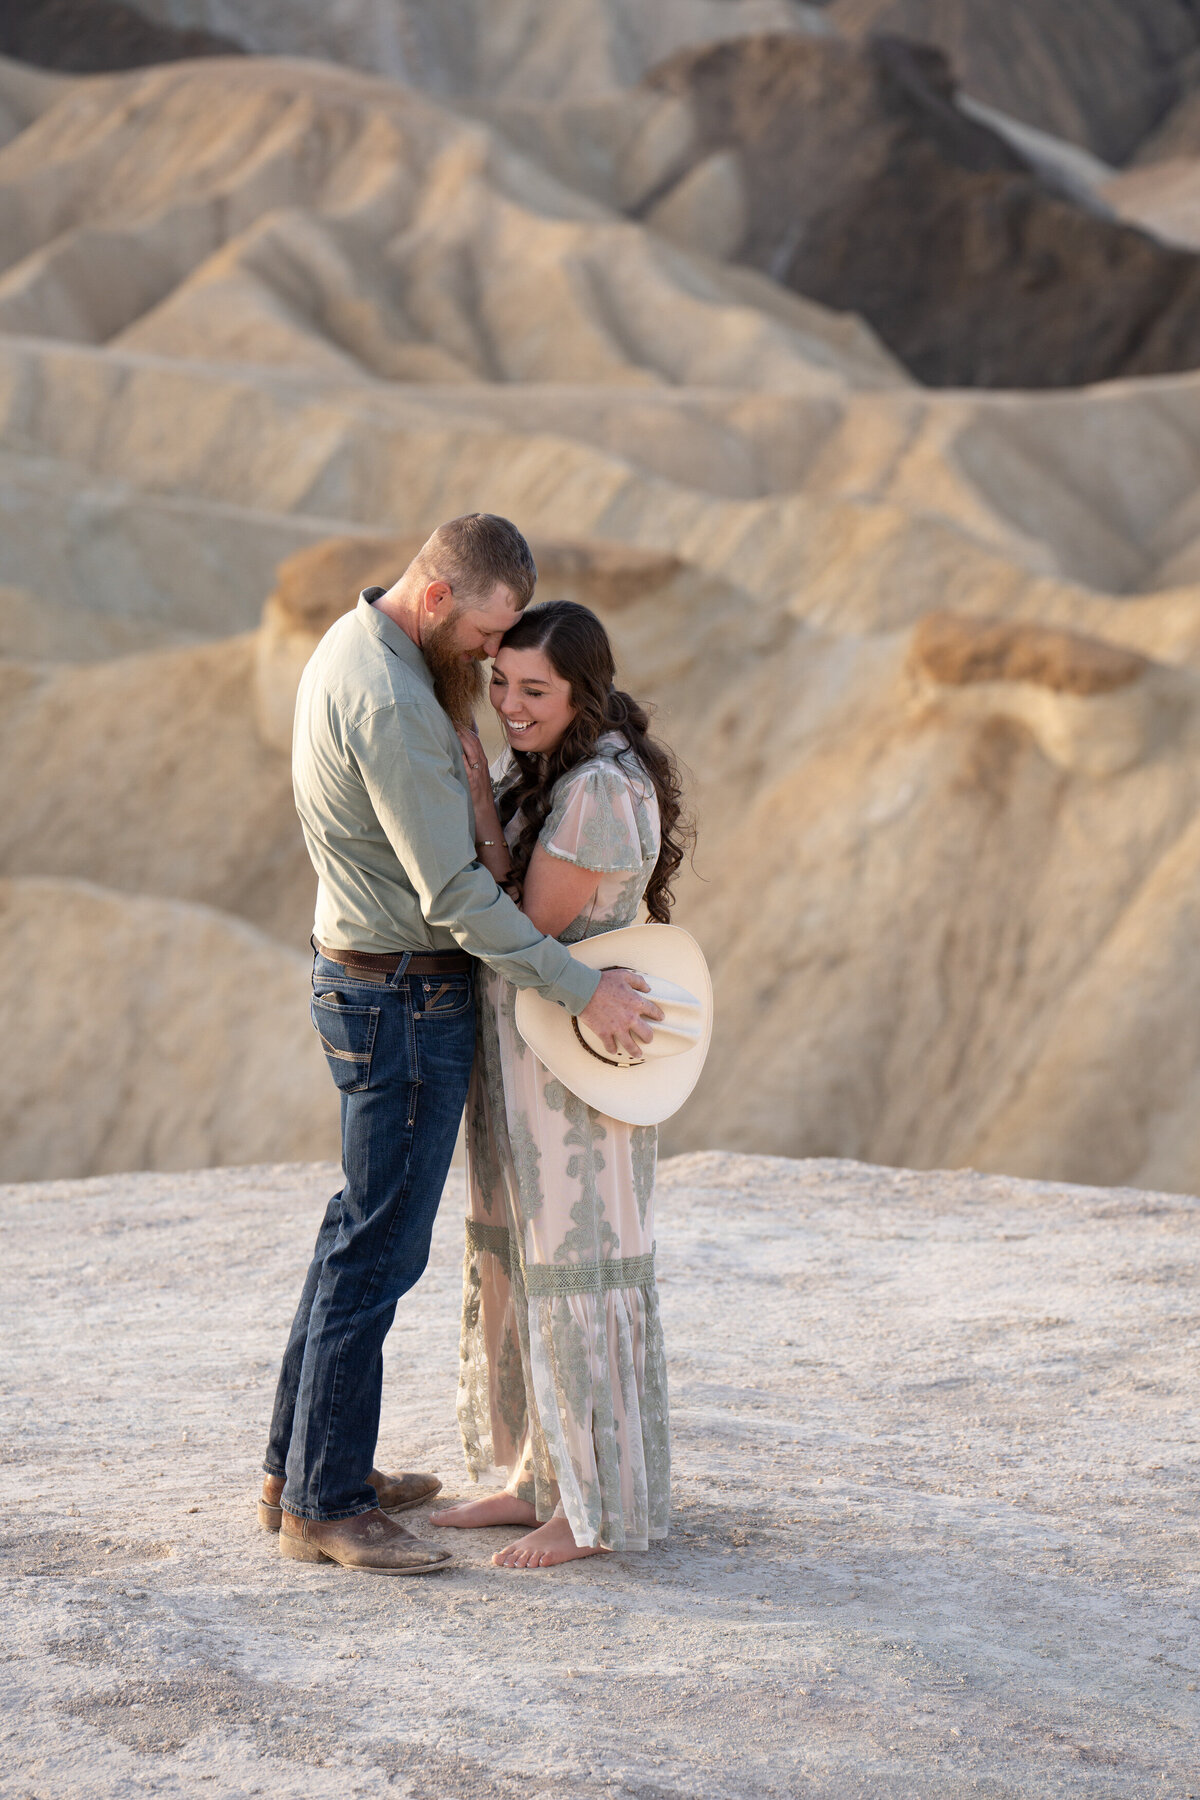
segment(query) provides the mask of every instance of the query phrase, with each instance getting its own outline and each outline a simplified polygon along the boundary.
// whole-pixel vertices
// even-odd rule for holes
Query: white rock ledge
[[[253,1520],[256,1474],[279,1351],[332,1170],[289,1165],[3,1188],[6,1414],[4,1791],[16,1795],[269,1795],[275,1800],[390,1794],[446,1800],[504,1797],[936,1797],[1200,1795],[1196,1375],[1200,1203],[1190,1198],[713,1153],[676,1159],[662,1169],[658,1238],[676,1434],[674,1535],[662,1549],[529,1576],[499,1572],[486,1559],[502,1533],[462,1534],[450,1572],[407,1583],[282,1562]],[[381,1461],[441,1471],[450,1494],[464,1488],[454,1423],[461,1189],[456,1176],[443,1205],[430,1273],[403,1305],[388,1343]]]

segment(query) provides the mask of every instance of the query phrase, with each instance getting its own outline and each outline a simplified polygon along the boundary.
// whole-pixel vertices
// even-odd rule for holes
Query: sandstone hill
[[[337,1155],[337,1112],[324,1061],[311,1030],[302,1029],[305,960],[295,951],[210,908],[114,893],[80,881],[0,880],[0,920],[8,950],[0,1000],[7,1026],[0,1051],[0,1122],[6,1178],[42,1180],[84,1169],[171,1168],[281,1158],[303,1140],[317,1156]]]
[[[72,943],[127,942],[150,1037],[198,1007],[197,1060],[87,1101],[98,1128],[55,1149],[64,1174],[148,1160],[299,1154],[325,1073],[314,1058],[303,990],[311,887],[289,799],[286,748],[290,696],[307,647],[363,581],[390,578],[436,519],[479,505],[515,516],[535,540],[545,592],[577,594],[609,622],[628,684],[652,699],[692,774],[703,839],[679,905],[714,961],[721,1023],[712,1069],[669,1144],[835,1153],[1194,1189],[1200,1177],[1191,1092],[1200,1074],[1192,907],[1200,638],[1200,375],[1185,374],[1053,392],[928,391],[913,382],[868,326],[734,260],[727,234],[747,193],[738,151],[698,137],[700,69],[698,54],[627,90],[532,108],[492,97],[466,105],[343,68],[246,55],[80,79],[1,62],[0,239],[0,769],[0,874],[54,922],[63,890],[104,926],[70,925]],[[273,1094],[270,1142],[216,1124],[231,1060],[186,956],[167,967],[160,945],[176,929],[183,946],[233,932],[232,969],[272,952],[280,1068],[315,1071]],[[48,1126],[32,1104],[10,1130],[11,1173],[36,1173]],[[58,1017],[58,964],[38,953],[21,972]],[[779,68],[828,51],[794,33]],[[853,90],[867,62],[844,48],[837,64]],[[730,63],[749,68],[765,40],[754,34]],[[71,974],[81,1043],[94,1026]]]
[[[949,614],[858,650],[850,677],[848,644],[797,641],[756,679],[756,699],[775,728],[742,726],[748,709],[735,689],[718,723],[727,744],[726,781],[709,789],[704,869],[738,870],[738,877],[687,891],[688,915],[713,954],[725,1028],[692,1110],[679,1120],[676,1141],[695,1145],[719,1111],[726,1141],[785,1149],[784,1120],[815,1148],[852,1143],[884,1160],[921,1166],[946,1162],[1115,1181],[1159,1171],[1166,1185],[1191,1188],[1200,1165],[1195,1120],[1192,1013],[1199,996],[1190,939],[1197,850],[1196,675],[1042,626],[986,623]],[[838,663],[845,683],[836,710],[828,705]]]
[[[253,640],[241,637],[212,644],[133,655],[80,667],[0,663],[0,753],[9,800],[0,819],[0,871],[85,880],[106,887],[217,906],[271,932],[299,952],[311,928],[313,891],[308,861],[292,810],[289,757],[263,742],[255,729]]]
[[[349,382],[369,375],[407,384],[576,381],[811,390],[834,374],[869,386],[887,380],[888,360],[864,333],[808,303],[863,316],[918,378],[936,385],[1055,386],[1200,364],[1200,258],[1061,197],[1005,138],[958,107],[949,69],[936,54],[890,39],[859,48],[797,36],[758,36],[673,58],[639,90],[587,104],[491,109],[503,136],[440,109],[416,92],[355,77],[258,64],[226,67],[221,123],[215,134],[205,86],[183,64],[90,86],[10,87],[10,105],[33,115],[0,153],[0,193],[21,194],[0,271],[0,329],[195,360],[250,362]]]
[[[1000,131],[960,101],[953,70],[938,50],[897,38],[873,37],[860,44],[763,34],[679,53],[646,76],[645,91],[665,97],[657,115],[636,95],[583,107],[501,106],[492,116],[550,167],[569,167],[610,201],[691,249],[745,262],[809,298],[862,315],[919,380],[937,386],[1042,387],[1194,367],[1200,355],[1196,321],[1200,265],[1190,254],[1123,224],[1095,204],[1079,204],[1081,177],[1019,133]],[[621,158],[645,142],[655,145],[657,166],[635,185]],[[618,143],[613,179],[601,188],[596,143],[608,148]]]
[[[892,367],[867,333],[744,273],[703,264],[569,190],[477,125],[455,118],[408,90],[307,65],[233,62],[195,74],[190,64],[79,84],[31,87],[20,71],[8,84],[13,104],[33,114],[0,154],[0,190],[12,209],[0,285],[0,329],[178,358],[293,368],[343,384],[374,376],[408,384],[483,381],[711,384],[777,391],[895,379]],[[214,123],[213,84],[223,103]]]

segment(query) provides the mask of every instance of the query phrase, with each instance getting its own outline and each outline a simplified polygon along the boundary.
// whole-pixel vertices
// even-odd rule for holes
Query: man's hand
[[[632,970],[612,969],[603,972],[596,993],[578,1016],[614,1055],[619,1049],[636,1058],[640,1056],[643,1045],[652,1040],[651,1022],[661,1021],[665,1015],[655,1002],[645,999],[649,986],[641,975]]]

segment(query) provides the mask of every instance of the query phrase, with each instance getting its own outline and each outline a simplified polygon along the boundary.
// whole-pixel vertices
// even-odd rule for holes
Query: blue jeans
[[[427,1264],[432,1230],[464,1107],[474,1050],[473,981],[469,972],[441,976],[375,975],[349,969],[318,954],[314,961],[312,1015],[340,1095],[344,1187],[328,1203],[283,1359],[264,1466],[268,1474],[287,1476],[282,1505],[292,1514],[313,1519],[342,1519],[373,1508],[377,1500],[367,1481],[376,1448],[382,1385],[382,1346],[400,1298],[419,1279]]]

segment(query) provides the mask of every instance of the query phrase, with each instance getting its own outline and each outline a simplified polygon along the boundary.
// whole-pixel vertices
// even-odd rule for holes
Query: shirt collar
[[[380,640],[386,649],[400,658],[413,673],[433,692],[434,686],[433,679],[421,650],[398,624],[372,603],[386,591],[382,588],[376,587],[362,590],[356,608],[356,617],[364,629]]]

